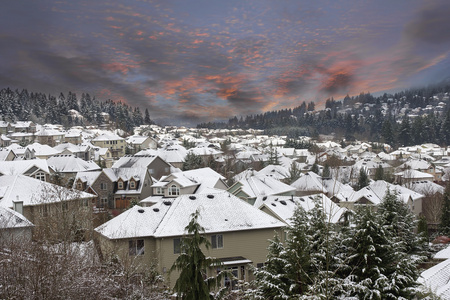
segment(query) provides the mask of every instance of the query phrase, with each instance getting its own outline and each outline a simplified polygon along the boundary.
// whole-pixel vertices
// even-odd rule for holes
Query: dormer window
[[[130,189],[136,189],[136,182],[133,180],[131,180],[130,183]]]
[[[82,190],[83,188],[83,183],[80,181],[78,181],[77,184],[77,188],[78,190]]]
[[[123,189],[124,187],[123,181],[118,181],[118,189]]]
[[[169,196],[178,196],[180,193],[179,187],[177,187],[177,186],[173,184],[173,186],[172,184],[169,188]]]
[[[45,181],[44,182],[46,181],[45,177],[45,173],[43,172],[38,172],[35,174],[35,178],[41,181]]]

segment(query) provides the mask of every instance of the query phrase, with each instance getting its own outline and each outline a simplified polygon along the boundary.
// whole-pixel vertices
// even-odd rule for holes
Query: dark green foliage
[[[383,169],[382,165],[379,165],[376,170],[375,173],[374,180],[376,181],[380,180],[384,180],[384,167]]]
[[[285,179],[287,184],[291,184],[297,180],[301,175],[301,169],[300,169],[295,161],[293,161],[290,166],[289,171],[289,177]]]
[[[439,228],[439,230],[442,235],[450,236],[450,184],[447,184],[445,192],[443,196],[443,204],[441,212],[441,220]]]
[[[116,123],[118,127],[128,132],[132,130],[134,126],[144,125],[144,121],[148,124],[152,124],[149,115],[144,119],[138,107],[134,108],[121,102],[115,102],[111,100],[107,100],[103,102],[96,100],[86,93],[82,93],[80,101],[75,93],[68,91],[67,97],[61,92],[58,97],[41,93],[30,93],[25,89],[21,91],[5,88],[0,91],[0,109],[2,117],[7,121],[30,120],[41,123],[58,123],[67,126],[86,124],[100,125],[106,122],[100,113],[108,113],[110,122]],[[69,116],[68,111],[72,109],[76,110],[81,113],[84,119],[73,118]]]
[[[189,152],[185,158],[185,160],[183,163],[183,168],[182,166],[183,171],[184,171],[201,168],[203,165],[203,161],[202,157],[192,152]]]
[[[331,174],[330,172],[330,168],[328,164],[326,163],[324,167],[322,177],[327,178],[329,178]]]
[[[198,222],[200,215],[198,210],[191,215],[191,220],[186,227],[187,235],[183,237],[180,247],[181,253],[175,261],[169,272],[179,271],[180,275],[175,284],[174,290],[177,294],[177,299],[190,300],[208,300],[212,298],[210,292],[216,287],[218,287],[225,273],[221,271],[216,277],[208,277],[206,271],[213,266],[221,269],[222,264],[219,260],[205,256],[201,249],[202,246],[209,250],[211,242],[203,235],[204,229]]]
[[[312,166],[311,170],[309,171],[313,172],[317,174],[319,173],[319,169],[317,164],[315,162]]]
[[[369,185],[369,178],[364,168],[361,168],[360,171],[358,180],[358,184],[357,188],[360,189],[361,189]]]

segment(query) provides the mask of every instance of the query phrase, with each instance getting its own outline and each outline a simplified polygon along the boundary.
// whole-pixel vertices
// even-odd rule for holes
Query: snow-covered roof
[[[286,178],[289,177],[289,172],[288,168],[285,167],[280,165],[269,165],[264,168],[259,171],[258,170],[258,175],[271,177],[278,180],[281,180]]]
[[[294,192],[296,189],[275,179],[270,177],[257,175],[247,178],[242,179],[238,182],[242,185],[241,190],[251,197],[251,198],[260,196],[277,195],[285,193]]]
[[[166,201],[159,203],[147,208],[136,206],[126,211],[115,218],[96,228],[95,230],[105,236],[112,239],[151,236],[158,237],[181,236],[186,233],[185,228],[190,221],[192,213],[199,209],[200,215],[198,222],[204,228],[206,233],[236,231],[284,227],[285,224],[261,211],[242,200],[226,192],[213,194],[187,195],[180,196],[172,201]]]
[[[424,179],[433,180],[434,178],[434,176],[428,173],[422,172],[413,169],[409,169],[407,170],[393,174],[396,176],[400,176],[405,179]]]
[[[73,155],[57,155],[50,157],[47,161],[48,164],[54,171],[64,173],[68,173],[86,171],[97,171],[102,169],[93,161],[86,161],[79,158]]]
[[[418,280],[421,283],[431,290],[434,294],[444,299],[450,299],[450,259],[448,259],[422,272]]]
[[[416,192],[424,195],[428,195],[437,193],[444,194],[445,188],[442,186],[431,181],[427,180],[422,180],[424,181],[416,181],[410,182],[406,184],[406,187]]]
[[[0,229],[15,228],[20,228],[34,226],[30,221],[21,214],[9,208],[0,206]]]
[[[94,141],[104,141],[119,140],[123,140],[125,139],[113,133],[105,133],[91,140]]]
[[[47,161],[42,159],[34,159],[33,160],[29,160],[7,161],[0,161],[0,173],[4,175],[16,175],[25,173],[34,167],[38,168],[47,173],[50,173]]]
[[[56,150],[53,148],[47,145],[42,145],[38,143],[34,143],[29,145],[26,147],[35,153],[35,156],[49,156],[56,155],[60,153],[60,151]]]
[[[87,193],[65,188],[60,186],[45,182],[23,175],[7,175],[3,176],[0,176],[0,206],[13,208],[13,201],[23,201],[23,206],[33,205],[37,205],[46,203],[50,203],[62,201],[80,199],[89,199],[94,197],[94,195]]]
[[[434,259],[449,259],[450,257],[450,245],[445,248],[441,250],[434,255]]]
[[[306,173],[290,185],[298,191],[307,192],[305,191],[316,192],[326,192],[326,190],[322,183],[322,177],[311,171]]]
[[[327,218],[325,219],[331,223],[337,223],[341,220],[342,215],[347,209],[339,207],[326,196],[322,194],[311,196],[296,197],[284,196],[276,196],[258,197],[255,203],[255,207],[259,207],[259,209],[266,208],[282,220],[289,225],[291,225],[291,219],[297,206],[301,206],[307,212],[316,206],[315,200],[320,202]]]

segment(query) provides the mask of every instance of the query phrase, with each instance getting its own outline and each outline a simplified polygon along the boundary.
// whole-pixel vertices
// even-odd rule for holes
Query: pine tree
[[[297,162],[293,161],[290,166],[289,171],[289,177],[287,178],[286,179],[287,184],[291,184],[297,180],[301,175],[301,169],[297,166]]]
[[[361,168],[360,171],[358,181],[358,189],[361,189],[369,185],[369,177],[368,177],[366,172],[364,168]]]
[[[330,172],[330,168],[328,164],[329,163],[326,163],[323,170],[322,177],[327,178],[329,178],[331,174]]]
[[[177,299],[190,300],[208,300],[211,298],[210,293],[216,286],[217,288],[226,272],[220,272],[217,276],[207,277],[206,271],[213,266],[220,268],[222,263],[219,260],[205,256],[200,247],[210,248],[210,241],[202,234],[205,230],[198,222],[200,215],[198,210],[191,215],[191,220],[185,228],[188,235],[184,236],[180,245],[181,253],[175,261],[169,272],[179,271],[180,275],[175,284],[174,290],[177,294]]]
[[[376,181],[380,180],[384,180],[384,167],[383,169],[382,165],[379,165],[376,170],[375,172],[374,179]]]
[[[147,108],[145,110],[144,123],[149,125],[152,124],[152,121],[151,121],[149,112]]]
[[[442,235],[450,236],[450,184],[447,184],[445,192],[443,196],[443,201],[441,213],[441,219],[439,227],[439,230]]]
[[[183,163],[182,169],[184,171],[201,168],[203,165],[203,161],[202,157],[192,152],[188,152],[187,157],[186,155],[185,160]]]

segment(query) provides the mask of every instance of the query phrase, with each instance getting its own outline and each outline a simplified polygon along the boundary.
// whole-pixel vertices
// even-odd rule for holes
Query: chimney
[[[13,207],[14,211],[19,212],[17,213],[23,214],[23,201],[21,201],[20,202],[19,197],[17,194],[16,199],[17,200],[13,200]]]

